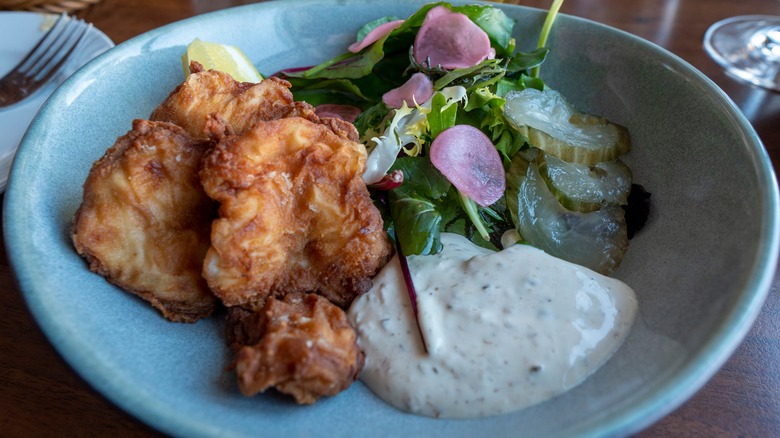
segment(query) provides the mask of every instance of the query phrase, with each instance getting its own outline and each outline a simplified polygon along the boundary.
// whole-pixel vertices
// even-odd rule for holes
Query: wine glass
[[[729,18],[713,24],[706,32],[704,38],[704,45],[705,49],[713,59],[725,68],[727,73],[751,83],[771,90],[780,91],[780,16],[758,15],[748,15]]]

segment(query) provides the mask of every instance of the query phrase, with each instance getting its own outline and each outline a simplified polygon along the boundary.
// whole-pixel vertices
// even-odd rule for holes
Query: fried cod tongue
[[[214,202],[203,192],[197,174],[202,157],[211,144],[193,139],[182,129],[170,123],[135,120],[131,131],[119,138],[103,157],[94,163],[85,182],[82,203],[76,213],[72,229],[72,239],[77,252],[87,260],[91,270],[105,277],[111,282],[145,299],[171,321],[192,322],[211,314],[217,302],[201,275],[203,260],[209,245],[210,224],[216,214]]]
[[[215,114],[228,123],[234,132],[241,133],[247,129],[257,120],[273,120],[291,116],[316,117],[313,107],[307,103],[294,101],[289,82],[280,78],[270,77],[258,83],[237,82],[229,74],[214,70],[204,70],[200,64],[194,61],[190,65],[191,73],[184,82],[174,89],[161,105],[154,110],[150,116],[151,120],[170,122],[182,127],[193,137],[202,138],[207,135],[206,123]]]
[[[239,388],[244,395],[250,396],[274,387],[281,392],[292,395],[299,404],[310,404],[324,396],[333,396],[350,386],[358,377],[364,365],[364,356],[358,347],[356,333],[349,323],[343,310],[322,297],[314,294],[291,294],[280,300],[270,297],[260,311],[252,312],[238,307],[230,308],[226,325],[228,342],[235,353],[235,367],[238,379]]]
[[[211,243],[203,265],[203,275],[213,292],[227,305],[259,309],[268,297],[282,297],[288,293],[316,292],[345,309],[355,297],[370,287],[372,277],[386,262],[392,250],[379,212],[373,204],[362,177],[366,158],[365,146],[336,133],[327,125],[295,116],[271,121],[259,121],[241,135],[226,135],[204,160],[200,176],[206,194],[220,203],[219,216],[212,224]]]

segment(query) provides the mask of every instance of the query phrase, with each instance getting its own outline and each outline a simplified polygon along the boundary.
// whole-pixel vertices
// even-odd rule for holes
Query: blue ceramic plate
[[[559,398],[521,412],[484,419],[444,421],[402,413],[380,401],[360,382],[338,396],[307,407],[294,406],[285,398],[269,394],[247,399],[239,394],[232,374],[226,370],[230,357],[223,341],[221,319],[217,317],[191,325],[168,323],[144,302],[109,285],[104,279],[90,272],[71,246],[68,229],[81,199],[83,183],[92,163],[138,118],[145,118],[182,79],[180,56],[194,37],[237,45],[267,74],[288,67],[310,65],[343,52],[363,23],[384,15],[408,16],[424,3],[417,0],[393,1],[298,0],[269,2],[211,13],[160,28],[119,45],[86,65],[55,92],[29,128],[13,165],[4,210],[4,230],[9,256],[28,305],[54,346],[79,374],[110,400],[139,419],[167,433],[185,436],[389,436],[524,435],[543,436],[596,434],[625,435],[643,428],[678,406],[711,377],[739,344],[759,311],[774,275],[778,256],[778,194],[772,168],[759,139],[733,103],[707,78],[678,58],[649,42],[596,23],[560,15],[550,40],[551,56],[542,69],[542,77],[583,109],[627,126],[633,137],[633,149],[626,157],[636,180],[653,193],[654,208],[647,226],[636,238],[617,276],[636,289],[640,306],[637,323],[619,353],[585,383]],[[533,48],[544,18],[544,11],[502,5],[518,22],[515,34],[522,49]]]

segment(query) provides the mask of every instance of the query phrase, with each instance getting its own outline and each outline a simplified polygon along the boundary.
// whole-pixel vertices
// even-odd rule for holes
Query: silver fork
[[[32,94],[44,85],[56,75],[82,42],[92,26],[79,19],[72,18],[63,13],[58,18],[55,23],[23,60],[18,63],[10,72],[0,79],[0,108],[19,102]]]

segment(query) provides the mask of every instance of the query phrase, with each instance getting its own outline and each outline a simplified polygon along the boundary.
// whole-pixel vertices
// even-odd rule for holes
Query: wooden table
[[[0,436],[17,437],[60,436],[106,436],[123,437],[156,435],[154,431],[117,408],[88,386],[58,355],[41,332],[28,312],[11,273],[5,251],[0,251],[0,406]],[[562,12],[587,18],[624,30],[659,44],[681,57],[715,81],[740,107],[759,133],[775,165],[780,170],[780,95],[742,84],[724,74],[720,67],[708,57],[702,48],[702,36],[711,23],[734,15],[761,14],[780,15],[780,2],[773,0],[570,0],[562,7]],[[643,437],[664,436],[736,436],[757,437],[780,436],[780,276],[774,281],[767,301],[756,323],[738,350],[710,382],[684,405],[639,435]],[[81,14],[118,43],[146,31],[183,18],[213,10],[252,2],[224,0],[105,0]],[[520,3],[547,9],[551,0],[530,0]]]

